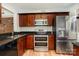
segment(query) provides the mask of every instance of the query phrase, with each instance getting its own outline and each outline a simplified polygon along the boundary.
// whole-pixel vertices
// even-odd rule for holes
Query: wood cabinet
[[[73,48],[73,55],[75,56],[79,56],[79,46],[74,45]]]
[[[34,26],[34,22],[35,16],[33,15],[26,15],[28,14],[22,15],[23,14],[19,15],[19,26],[21,27]]]
[[[36,14],[35,17],[35,19],[47,19],[48,21],[48,26],[52,26],[54,23],[55,18],[55,14]]]
[[[19,15],[19,26],[22,27],[26,27],[28,24],[28,16],[26,15]]]
[[[23,14],[25,15],[21,14],[19,16],[19,26],[21,27],[34,26],[34,22],[35,24],[34,20],[39,19],[48,19],[48,25],[51,26],[53,21],[55,17],[55,15],[51,14]]]
[[[35,19],[41,19],[41,14],[36,14],[35,17]]]
[[[33,35],[30,35],[26,36],[26,48],[29,49],[33,49],[34,47],[34,36]]]
[[[48,19],[48,26],[52,26],[54,23],[55,19],[57,15],[64,15],[64,16],[68,15],[68,12],[64,13],[66,12],[52,12],[54,13],[51,12],[49,13],[23,13],[19,14],[19,26],[21,27],[34,26],[34,22],[35,24],[34,20],[39,19]]]
[[[51,26],[53,25],[55,19],[55,15],[53,14],[48,14],[47,17],[48,21],[48,25]]]
[[[35,19],[47,19],[47,14],[36,14],[35,17]]]
[[[50,50],[54,49],[54,35],[52,34],[48,36],[48,49]]]
[[[18,39],[17,44],[18,56],[22,56],[24,54],[25,50],[25,37],[22,37]]]
[[[1,22],[1,2],[0,4],[0,24]]]
[[[34,26],[35,15],[28,15],[28,26]]]

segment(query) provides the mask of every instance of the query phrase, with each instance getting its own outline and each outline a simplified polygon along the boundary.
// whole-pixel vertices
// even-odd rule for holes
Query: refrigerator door
[[[67,36],[66,27],[66,22],[65,17],[67,16],[56,16],[56,52],[59,53],[67,53],[71,51],[69,47],[70,47]]]

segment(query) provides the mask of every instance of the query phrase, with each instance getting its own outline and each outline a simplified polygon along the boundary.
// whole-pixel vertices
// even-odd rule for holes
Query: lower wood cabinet
[[[34,47],[34,36],[33,35],[30,35],[26,36],[26,48],[29,49],[33,49]]]
[[[54,35],[49,35],[48,38],[48,48],[49,50],[53,50],[54,48]]]
[[[79,46],[74,45],[73,48],[73,55],[75,56],[79,56]]]
[[[24,54],[25,50],[25,37],[22,37],[18,39],[17,44],[18,56],[22,56]]]
[[[34,36],[33,35],[30,35],[26,36],[26,44],[25,42],[26,49],[34,49]],[[48,38],[48,48],[49,50],[53,50],[54,48],[54,43],[55,45],[54,40],[54,35],[49,35]]]

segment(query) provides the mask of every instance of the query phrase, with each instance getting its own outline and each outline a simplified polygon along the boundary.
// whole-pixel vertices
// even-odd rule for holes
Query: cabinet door
[[[49,50],[54,49],[54,35],[49,35],[48,39],[49,38],[48,40]]]
[[[19,15],[19,26],[22,27],[26,27],[28,24],[28,16],[26,15]]]
[[[18,55],[21,56],[23,55],[25,51],[24,46],[24,38],[22,37],[23,38],[19,38],[17,43]]]
[[[41,14],[36,14],[35,17],[35,19],[41,19]]]
[[[73,45],[73,55],[76,56],[76,47],[77,46]]]
[[[35,17],[35,19],[47,19],[47,14],[36,14]]]
[[[76,46],[76,56],[79,56],[79,46]]]
[[[74,48],[73,51],[74,51],[73,55],[75,56],[79,56],[79,46],[75,46],[74,44]]]
[[[1,2],[0,4],[0,24],[1,22]]]
[[[26,44],[26,36],[24,36],[23,39],[23,52],[25,52],[26,46],[25,42]]]
[[[28,15],[28,26],[34,26],[35,15]]]
[[[47,14],[41,14],[41,18],[43,19],[47,19]]]
[[[29,49],[33,49],[34,47],[34,42],[33,37],[34,39],[33,35],[28,35],[26,41],[26,48]]]
[[[53,22],[55,19],[55,15],[53,14],[48,14],[47,17],[48,21],[48,25],[51,26],[52,26],[54,22]]]

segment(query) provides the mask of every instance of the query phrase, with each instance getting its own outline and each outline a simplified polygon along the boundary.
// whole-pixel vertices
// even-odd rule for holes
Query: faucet
[[[14,36],[14,32],[12,32],[12,36]]]
[[[14,38],[14,32],[12,32],[12,38]]]

